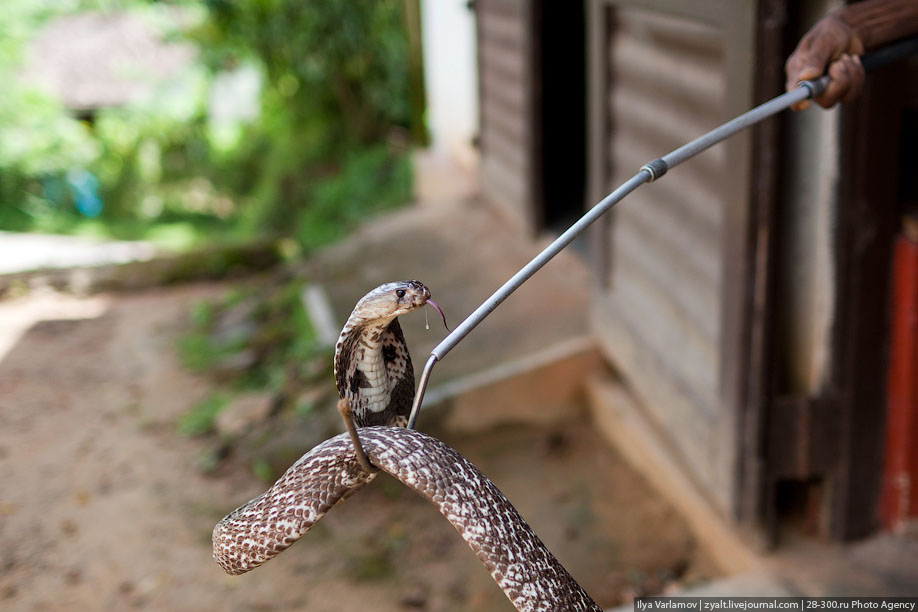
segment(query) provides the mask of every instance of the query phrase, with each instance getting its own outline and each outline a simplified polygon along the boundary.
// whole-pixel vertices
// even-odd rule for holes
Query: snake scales
[[[417,281],[384,284],[360,300],[344,328],[336,350],[335,373],[340,396],[349,402],[354,422],[361,427],[354,435],[374,468],[385,471],[435,505],[454,526],[517,609],[528,612],[601,610],[549,551],[508,500],[491,481],[457,451],[432,436],[397,426],[403,423],[413,398],[413,372],[404,339],[395,317],[429,304],[429,290]],[[316,446],[303,456],[267,491],[224,517],[213,530],[213,555],[218,564],[229,574],[243,574],[277,555],[304,534],[333,506],[356,492],[376,476],[362,468],[354,441],[343,433]],[[411,381],[411,393],[405,393],[405,381]]]

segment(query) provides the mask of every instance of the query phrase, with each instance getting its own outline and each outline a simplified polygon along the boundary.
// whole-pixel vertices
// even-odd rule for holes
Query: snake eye
[[[407,292],[403,289],[398,289],[396,292],[397,297],[400,298],[404,298],[406,293]]]

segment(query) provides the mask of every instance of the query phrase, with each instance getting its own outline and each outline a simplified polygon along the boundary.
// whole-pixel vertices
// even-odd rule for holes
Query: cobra
[[[375,288],[358,301],[347,321],[337,341],[334,362],[335,379],[339,397],[350,402],[354,422],[357,427],[376,425],[389,425],[406,426],[415,392],[413,367],[407,345],[397,317],[429,304],[439,313],[446,327],[445,313],[430,299],[430,290],[422,283],[415,280],[387,283]]]
[[[360,300],[342,332],[335,355],[336,379],[341,397],[338,405],[349,431],[317,445],[297,461],[270,489],[224,517],[213,530],[213,558],[229,574],[243,574],[270,560],[302,536],[336,504],[349,497],[375,478],[378,471],[385,471],[435,505],[460,534],[517,610],[528,612],[602,611],[552,554],[508,500],[486,476],[456,450],[426,434],[402,427],[414,394],[410,359],[396,317],[430,303],[428,288],[416,281],[382,285]],[[387,346],[394,347],[396,359],[386,358]],[[367,426],[367,422],[386,420],[385,426]],[[403,392],[405,383],[411,381],[410,393]]]

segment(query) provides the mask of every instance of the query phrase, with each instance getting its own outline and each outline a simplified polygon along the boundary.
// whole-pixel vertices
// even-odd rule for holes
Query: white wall
[[[474,14],[467,6],[467,0],[421,0],[422,37],[427,103],[427,123],[430,130],[434,155],[445,157],[468,169],[475,165],[478,157],[471,142],[477,130],[477,83]]]

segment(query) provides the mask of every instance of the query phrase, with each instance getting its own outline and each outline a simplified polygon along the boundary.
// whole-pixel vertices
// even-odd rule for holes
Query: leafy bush
[[[317,247],[335,240],[369,213],[379,212],[405,202],[412,196],[413,176],[410,158],[406,155],[393,154],[384,147],[374,147],[351,152],[346,155],[339,173],[317,184],[313,192],[310,205],[303,208],[297,218],[296,235],[305,247]]]
[[[69,194],[61,188],[55,202],[44,196],[44,192],[63,184],[68,169],[85,165],[97,155],[99,149],[84,126],[64,114],[62,107],[55,99],[33,88],[19,84],[18,73],[25,60],[26,43],[53,11],[53,4],[45,1],[9,0],[0,13],[0,82],[4,82],[4,90],[0,98],[0,213],[0,228],[16,229],[29,226],[37,219],[55,213],[56,208],[70,203]]]
[[[249,131],[239,157],[256,163],[229,163],[232,168],[242,167],[247,186],[236,182],[234,189],[246,198],[241,220],[246,231],[293,232],[304,246],[316,246],[334,239],[365,214],[408,199],[411,194],[411,166],[405,151],[392,146],[392,138],[404,140],[412,119],[408,49],[403,16],[403,0],[362,0],[344,3],[334,0],[318,0],[307,5],[297,0],[210,0],[207,4],[211,16],[195,34],[213,67],[230,66],[250,61],[261,67],[265,76],[262,121]]]
[[[80,232],[84,228],[130,238],[144,235],[153,220],[166,220],[164,213],[195,213],[184,196],[171,203],[167,196],[177,183],[164,180],[161,152],[178,142],[183,147],[200,135],[194,129],[204,110],[207,74],[199,67],[190,66],[180,80],[183,86],[157,92],[153,98],[122,108],[99,109],[90,123],[71,114],[51,95],[22,77],[27,45],[50,20],[84,8],[89,2],[52,2],[25,0],[7,0],[0,17],[0,75],[6,87],[0,99],[0,217],[0,229]],[[161,17],[167,9],[135,1],[125,3],[139,19],[169,23]],[[103,225],[93,221],[98,216]]]
[[[325,375],[331,360],[330,349],[319,343],[301,298],[304,283],[301,279],[267,278],[244,288],[237,288],[219,299],[198,302],[191,310],[191,329],[179,339],[178,349],[184,367],[195,372],[215,372],[235,390],[261,389],[281,393],[288,389],[302,387]]]
[[[220,394],[211,394],[194,405],[189,412],[183,415],[178,421],[177,430],[180,435],[191,436],[197,436],[206,434],[212,431],[217,417],[221,411],[228,403],[228,398]]]
[[[408,200],[411,195],[411,167],[407,146],[422,110],[413,107],[410,52],[403,14],[404,0],[315,0],[213,0],[182,3],[183,23],[192,25],[184,37],[198,45],[199,58],[182,77],[184,96],[175,97],[173,88],[142,104],[100,110],[91,126],[69,116],[56,101],[13,78],[21,65],[25,44],[49,18],[94,4],[88,1],[8,0],[0,17],[0,78],[12,84],[0,99],[0,228],[103,233],[125,238],[154,237],[181,246],[212,239],[245,239],[264,234],[292,236],[309,248],[335,239],[368,214]],[[214,79],[245,66],[260,73],[260,114],[226,133],[217,131],[208,113]],[[178,27],[175,19],[166,18],[175,7],[134,0],[123,0],[113,5],[142,15],[163,31]],[[81,196],[81,189],[98,195],[99,203]]]

